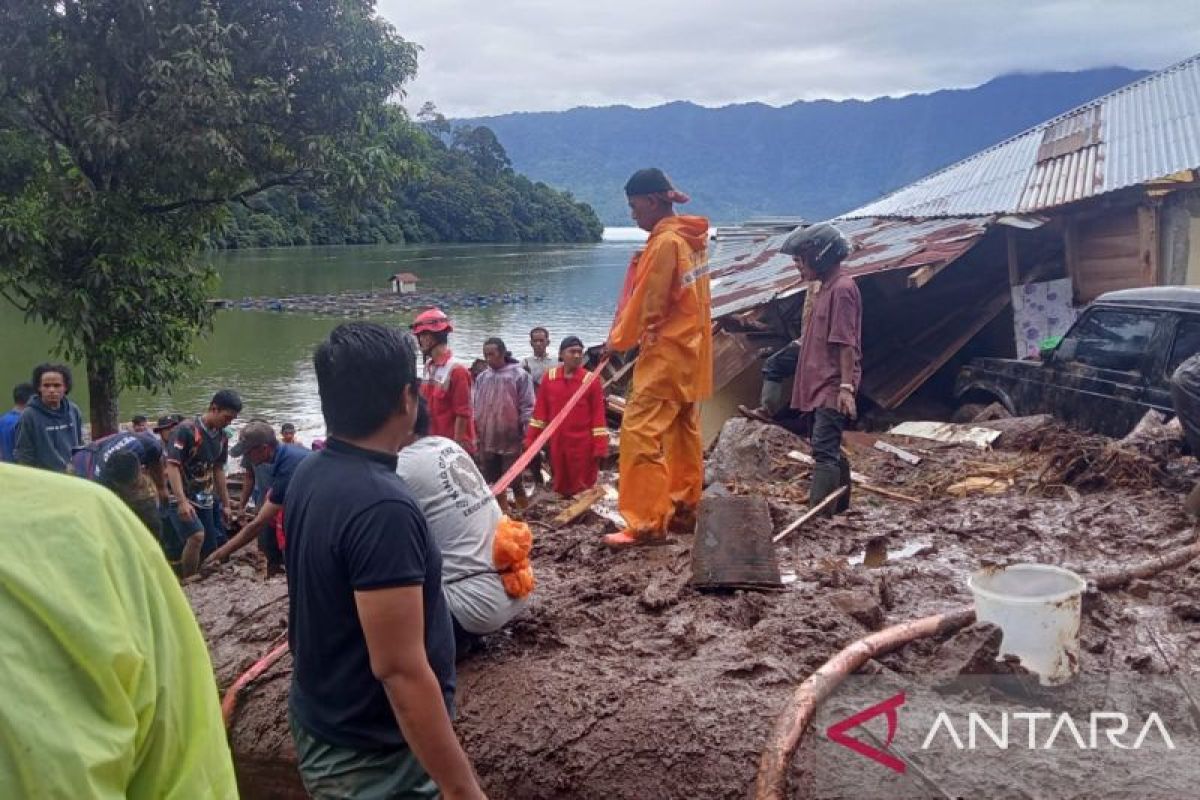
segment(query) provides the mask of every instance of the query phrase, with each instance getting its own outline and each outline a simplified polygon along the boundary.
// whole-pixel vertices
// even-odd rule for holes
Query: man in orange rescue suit
[[[453,327],[448,317],[439,308],[430,308],[415,317],[412,329],[425,360],[420,392],[426,401],[430,418],[430,435],[452,439],[474,457],[476,450],[476,433],[472,401],[472,379],[470,371],[463,365],[455,363],[447,341]]]
[[[628,528],[604,538],[613,547],[664,543],[668,531],[683,533],[694,531],[696,508],[701,497],[703,468],[698,403],[712,394],[712,375],[710,295],[706,253],[708,220],[702,217],[675,215],[674,204],[688,202],[661,170],[653,168],[637,171],[624,186],[634,222],[650,235],[645,247],[631,265],[606,348],[619,351],[640,347],[621,426],[618,506]]]

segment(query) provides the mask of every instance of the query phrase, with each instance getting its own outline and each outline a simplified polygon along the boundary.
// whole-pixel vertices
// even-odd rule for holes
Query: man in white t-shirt
[[[441,549],[443,589],[452,616],[461,654],[469,649],[475,637],[497,631],[527,605],[527,598],[512,598],[507,593],[493,562],[493,547],[496,530],[502,515],[498,504],[470,455],[457,443],[447,438],[428,435],[429,417],[423,399],[414,428],[414,440],[400,450],[396,471],[408,487],[426,518],[429,530]]]

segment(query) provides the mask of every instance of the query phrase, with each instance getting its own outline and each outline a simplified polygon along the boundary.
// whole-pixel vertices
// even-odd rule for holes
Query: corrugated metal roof
[[[1200,169],[1200,54],[1088,103],[846,214],[847,218],[888,217],[965,216],[1036,211],[1136,185],[1189,169]]]
[[[844,262],[844,269],[854,276],[894,269],[945,264],[959,257],[982,237],[993,220],[989,217],[931,219],[918,221],[879,219],[836,220],[837,225],[852,241],[856,249]],[[731,243],[727,247],[718,242],[710,266],[712,305],[712,316],[716,318],[760,305],[791,289],[798,287],[802,282],[791,257],[778,253],[787,233],[773,236],[757,243]]]

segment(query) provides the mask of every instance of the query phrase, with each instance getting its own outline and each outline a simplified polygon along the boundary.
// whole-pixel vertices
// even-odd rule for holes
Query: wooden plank
[[[603,387],[606,390],[618,381],[632,369],[637,360],[636,356],[627,361],[619,370],[604,382]]]
[[[1020,285],[1020,273],[1017,244],[1016,239],[1015,232],[1011,229],[1007,231],[1006,243],[1007,247],[1007,260],[1009,283],[1010,287],[1015,287]]]
[[[1144,286],[1153,286],[1158,284],[1158,236],[1157,207],[1144,205],[1138,207],[1139,250],[1140,274]]]
[[[1089,239],[1080,243],[1080,259],[1084,260],[1100,258],[1125,258],[1136,259],[1139,254],[1139,241],[1134,235],[1101,239]]]
[[[550,523],[551,527],[556,529],[569,524],[573,522],[590,510],[593,505],[605,497],[605,486],[596,486],[577,497],[570,505],[556,516]]]
[[[820,514],[839,499],[846,491],[847,487],[842,486],[830,494],[779,533],[771,541],[776,544],[799,529],[805,523]]]
[[[1080,275],[1085,278],[1100,275],[1123,275],[1136,276],[1142,274],[1141,263],[1136,255],[1125,256],[1098,258],[1082,256],[1079,261]]]
[[[907,287],[910,289],[917,289],[922,287],[953,262],[948,262],[940,264],[932,264],[921,267],[912,272],[907,279]]]
[[[1067,274],[1072,281],[1073,299],[1077,303],[1080,296],[1079,279],[1078,251],[1075,227],[1076,223],[1068,219],[1065,223],[1063,233],[1064,257]]]
[[[909,464],[914,466],[919,465],[921,461],[920,457],[904,449],[881,440],[877,440],[874,445],[875,449],[892,454]]]
[[[722,331],[713,336],[712,347],[713,373],[713,390],[714,394],[722,389],[744,371],[750,363],[757,361],[757,349],[751,345],[748,334],[731,333]]]
[[[913,497],[879,487],[871,483],[867,477],[859,473],[851,471],[851,479],[853,484],[857,485],[865,491],[891,499],[917,504],[921,502],[918,498]],[[810,466],[816,465],[813,457],[800,451],[790,451],[786,454],[788,459]]]

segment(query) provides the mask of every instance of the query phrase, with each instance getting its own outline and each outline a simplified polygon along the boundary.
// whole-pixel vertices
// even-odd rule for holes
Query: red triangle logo
[[[898,729],[898,718],[897,709],[905,703],[906,695],[902,692],[838,722],[828,728],[826,734],[829,739],[900,774],[905,774],[907,766],[904,762],[887,752],[878,749],[858,739],[846,735],[846,731],[859,726],[880,715],[886,715],[888,728],[885,746],[890,746]]]

